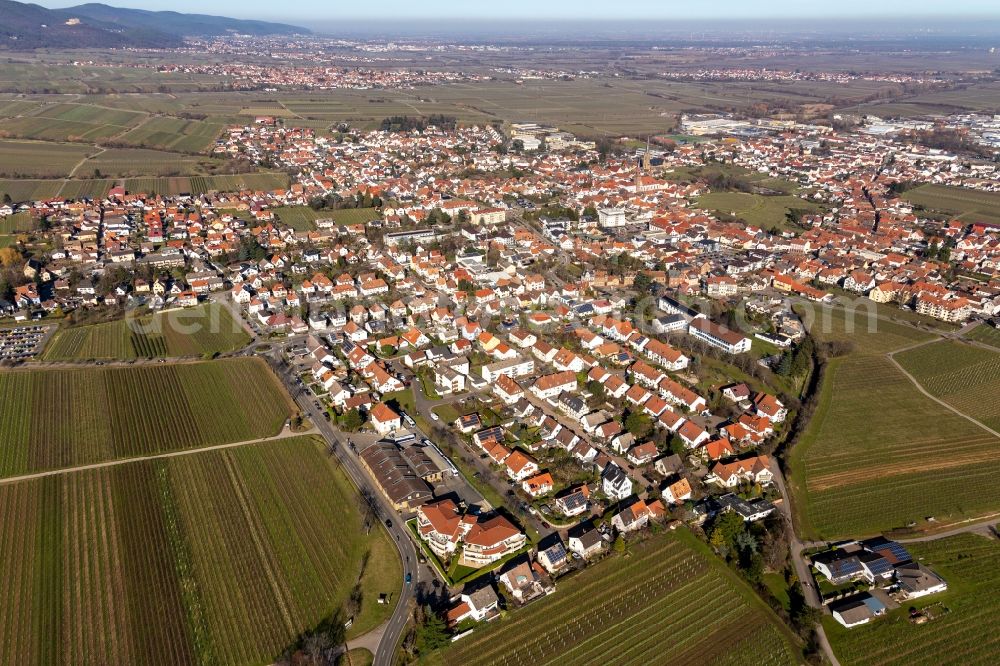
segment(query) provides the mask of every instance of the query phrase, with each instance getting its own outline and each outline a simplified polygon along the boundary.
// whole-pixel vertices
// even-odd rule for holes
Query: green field
[[[975,328],[963,337],[983,343],[998,349],[1000,349],[1000,329],[991,326],[986,324],[981,324]]]
[[[65,181],[61,180],[42,180],[0,179],[0,198],[8,194],[14,202],[22,202],[39,200],[56,197],[62,188]]]
[[[908,313],[889,306],[881,306],[867,299],[860,299],[858,306],[852,309],[839,306],[834,307],[805,303],[795,306],[811,334],[821,341],[836,341],[850,344],[854,354],[877,355],[933,339],[934,335],[898,321],[890,321],[882,317]]]
[[[89,176],[97,172],[106,177],[114,177],[171,175],[196,173],[211,165],[208,158],[154,150],[135,148],[125,148],[123,149],[109,149],[85,162],[76,173],[81,176]]]
[[[20,212],[6,217],[0,218],[0,233],[5,234],[14,234],[20,232],[25,232],[33,230],[37,226],[35,219],[30,213],[24,212]]]
[[[120,141],[137,147],[189,153],[202,153],[212,147],[224,128],[222,124],[179,118],[161,116],[150,118],[134,129],[119,137]]]
[[[944,578],[950,587],[946,592],[915,600],[866,625],[847,630],[827,616],[824,623],[828,637],[840,662],[846,666],[877,664],[889,666],[934,666],[941,664],[987,665],[996,663],[1000,647],[998,616],[1000,612],[1000,542],[971,533],[926,543],[908,545],[911,554]],[[935,609],[948,612],[924,625],[914,625],[907,620],[909,605],[921,608],[938,604]]]
[[[431,654],[427,662],[459,665],[490,664],[619,664],[797,664],[802,658],[785,628],[763,603],[702,544],[688,532],[656,536],[631,548],[627,557],[613,556],[558,582],[558,592],[476,630],[439,654]]]
[[[775,227],[782,228],[787,224],[786,216],[790,210],[804,210],[811,211],[819,209],[817,205],[794,196],[786,195],[769,196],[738,192],[714,192],[698,198],[695,203],[696,207],[741,219],[752,225],[768,229]]]
[[[316,211],[306,206],[278,207],[274,211],[280,221],[284,224],[298,231],[308,231],[316,228],[315,221],[319,219],[332,219],[338,224],[364,224],[371,221],[380,219],[380,212],[374,208],[355,208],[331,210],[322,210]]]
[[[238,358],[201,363],[102,368],[56,369],[7,371],[0,374],[0,477],[203,446],[251,440],[276,435],[293,409],[287,395],[265,363],[258,359]]]
[[[849,340],[855,345],[852,354],[829,361],[816,410],[805,433],[792,449],[790,461],[798,522],[804,535],[831,538],[866,535],[921,523],[930,516],[940,524],[979,515],[1000,506],[1000,492],[993,480],[1000,471],[1000,459],[995,454],[997,439],[971,422],[955,414],[925,396],[883,354],[932,338],[929,334],[907,326],[876,320],[877,331],[869,332],[861,314],[854,317],[855,333],[846,333],[847,316],[838,309],[823,326],[821,316],[811,329],[819,340]]]
[[[12,178],[62,178],[73,176],[88,178],[97,174],[103,177],[125,177],[139,175],[154,176],[198,172],[223,162],[213,162],[208,158],[161,151],[136,148],[112,148],[104,150],[76,143],[62,143],[28,140],[0,140],[0,176]]]
[[[117,181],[106,179],[94,179],[90,180],[66,180],[58,193],[60,197],[68,199],[95,198],[102,198],[107,195],[110,189],[116,185]]]
[[[231,192],[245,189],[252,190],[273,190],[288,187],[288,178],[286,174],[268,173],[247,173],[249,174],[155,178],[133,178],[125,180],[125,189],[130,192],[140,192],[164,195],[193,194],[202,194],[212,191],[222,191]]]
[[[277,102],[271,103],[265,103],[261,102],[251,107],[242,108],[239,113],[245,116],[269,116],[277,118],[298,118],[297,114],[287,109]]]
[[[356,583],[364,590],[360,612],[370,628],[387,618],[392,605],[377,605],[378,593],[396,593],[401,575],[399,561],[386,534],[377,526],[368,537],[363,535],[356,492],[342,472],[330,464],[313,438],[299,437],[273,443],[138,462],[0,485],[0,606],[0,659],[3,663],[242,664],[272,663],[302,635],[328,620],[342,622],[345,603]],[[364,553],[371,553],[362,575]]]
[[[62,177],[68,175],[73,168],[90,154],[96,152],[95,148],[82,145],[34,141],[12,140],[0,140],[0,175],[13,178],[27,177],[32,178]]]
[[[190,309],[169,311],[126,320],[74,327],[61,330],[53,336],[43,353],[44,360],[127,360],[141,358],[196,356],[232,351],[247,344],[251,340],[244,329],[234,320],[227,307],[212,303]]]
[[[111,138],[138,124],[146,117],[145,113],[96,105],[70,103],[47,103],[19,117],[4,119],[0,124],[0,131],[6,136],[54,141],[67,141],[91,143]]]
[[[1000,391],[1000,351],[992,351],[976,346],[949,340],[926,345],[897,355],[896,359],[928,392],[962,412],[978,420],[994,430],[1000,431],[1000,399],[994,399]]]
[[[327,218],[332,219],[338,224],[363,224],[380,218],[380,214],[378,210],[374,208],[355,208],[351,209],[327,210],[317,212],[317,218]]]
[[[141,192],[161,195],[202,194],[212,191],[260,190],[265,191],[287,188],[289,183],[288,175],[280,173],[247,173],[249,174],[128,178],[124,180],[125,189],[133,194]],[[101,197],[118,182],[114,179],[81,179],[80,180],[46,179],[23,180],[19,179],[0,179],[0,197],[7,193],[16,202],[32,201],[60,196],[65,198],[88,197]],[[167,171],[176,171],[190,159],[199,160],[170,154],[172,162],[163,163]],[[130,160],[144,151],[127,151],[112,152],[112,158],[116,155],[131,155]],[[127,160],[111,163],[111,170],[117,168],[128,169]],[[87,166],[80,175],[91,175],[93,166]],[[153,165],[146,171],[155,171],[162,167]],[[91,168],[90,174],[85,173],[86,168]]]
[[[982,191],[942,185],[928,184],[907,191],[903,196],[905,200],[928,209],[953,214],[968,222],[982,221],[995,222],[1000,221],[1000,193]]]
[[[20,100],[2,99],[0,102],[0,118],[8,118],[28,114],[41,107],[41,102],[25,100]]]
[[[307,206],[279,207],[274,210],[280,222],[298,231],[307,231],[315,229],[315,221],[321,215]]]

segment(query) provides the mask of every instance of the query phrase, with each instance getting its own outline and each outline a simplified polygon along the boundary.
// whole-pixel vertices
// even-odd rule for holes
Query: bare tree
[[[375,521],[379,520],[380,516],[380,509],[377,499],[370,487],[365,486],[360,489],[360,508],[362,512],[364,526],[367,533],[371,528]]]
[[[313,666],[321,666],[325,663],[324,654],[333,646],[330,637],[324,632],[317,632],[308,636],[305,640],[303,647]]]
[[[362,587],[360,583],[358,583],[353,587],[346,604],[346,610],[348,617],[352,617],[360,611],[364,596]]]

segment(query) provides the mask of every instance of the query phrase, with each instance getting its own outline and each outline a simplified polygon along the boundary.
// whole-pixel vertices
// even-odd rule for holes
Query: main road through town
[[[398,515],[380,492],[365,492],[366,496],[376,504],[376,513],[394,541],[399,552],[404,571],[412,577],[411,582],[406,582],[404,575],[394,611],[390,619],[376,631],[381,631],[374,653],[374,666],[392,666],[397,645],[407,624],[416,587],[422,580],[429,583],[433,580],[434,574],[429,568],[420,566],[415,546],[406,532],[405,522],[398,519]],[[369,478],[356,457],[341,439],[339,433],[325,418],[322,410],[316,407],[311,396],[300,387],[290,366],[284,362],[276,348],[271,354],[272,366],[285,385],[289,393],[326,441],[331,454],[335,455],[353,482],[359,490],[371,488]]]

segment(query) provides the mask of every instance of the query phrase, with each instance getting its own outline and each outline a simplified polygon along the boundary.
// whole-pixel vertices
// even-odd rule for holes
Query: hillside
[[[154,11],[135,9],[118,8],[98,3],[89,3],[58,10],[67,14],[129,29],[154,29],[167,35],[196,36],[213,36],[231,33],[254,35],[288,35],[310,33],[307,29],[292,25],[251,20],[242,20],[216,16],[196,14],[186,14],[170,11]]]
[[[4,0],[0,0],[0,48],[16,50],[22,50],[55,46],[76,48],[162,47],[177,46],[181,44],[181,37],[151,30],[137,29],[128,29],[90,19],[81,19],[61,10],[50,10],[36,5]]]
[[[56,47],[61,48],[167,48],[180,46],[185,36],[209,36],[233,33],[260,35],[307,33],[306,29],[294,26],[256,21],[247,21],[220,17],[116,8],[100,4],[90,4],[62,9],[48,9],[38,5],[6,0],[0,0],[0,49],[19,50]]]

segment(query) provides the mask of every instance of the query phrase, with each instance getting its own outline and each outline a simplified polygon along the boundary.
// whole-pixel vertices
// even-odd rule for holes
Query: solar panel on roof
[[[893,570],[893,565],[886,559],[881,557],[865,563],[870,571],[871,571],[873,575],[879,575],[887,573]]]
[[[836,562],[837,566],[842,573],[847,573],[849,574],[856,573],[862,570],[861,563],[855,558],[849,558]]]
[[[906,562],[911,560],[912,558],[908,551],[901,544],[894,542],[890,542],[888,549],[899,562]]]

